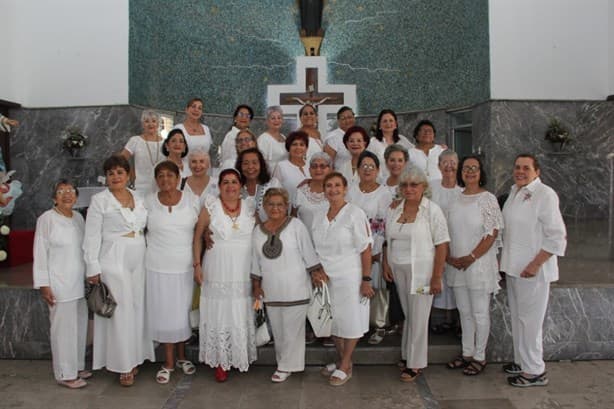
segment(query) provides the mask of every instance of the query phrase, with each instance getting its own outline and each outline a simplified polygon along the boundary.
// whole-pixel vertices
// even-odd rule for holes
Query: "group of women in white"
[[[112,318],[94,316],[93,368],[118,372],[121,385],[132,386],[141,363],[155,360],[154,341],[163,344],[165,358],[155,381],[167,384],[174,370],[193,375],[197,367],[186,358],[185,342],[191,335],[189,318],[195,282],[200,288],[199,360],[215,369],[216,380],[225,382],[232,367],[245,372],[256,358],[253,301],[264,301],[275,342],[277,367],[270,380],[280,383],[305,367],[305,320],[313,286],[329,283],[333,319],[332,334],[338,358],[320,370],[332,386],[344,385],[352,376],[352,355],[358,341],[369,331],[369,299],[389,281],[394,283],[406,318],[402,336],[401,381],[413,381],[427,365],[428,323],[433,297],[454,294],[462,325],[462,353],[447,365],[477,376],[486,367],[490,298],[499,288],[499,270],[506,271],[514,344],[514,362],[504,367],[513,386],[547,385],[541,342],[541,330],[548,299],[549,283],[557,279],[557,257],[565,253],[565,230],[555,192],[539,180],[539,163],[532,155],[518,155],[513,170],[514,183],[502,213],[495,197],[485,190],[486,175],[478,155],[458,160],[456,154],[435,143],[435,126],[427,119],[414,128],[415,145],[399,133],[395,112],[386,109],[380,113],[374,138],[355,125],[354,112],[345,106],[337,114],[339,128],[323,140],[317,130],[315,106],[305,105],[300,112],[301,128],[285,137],[280,131],[284,114],[278,106],[266,109],[266,132],[257,137],[249,129],[254,110],[242,104],[234,112],[234,124],[221,144],[219,173],[210,171],[211,132],[202,122],[203,102],[197,98],[187,103],[185,120],[161,140],[157,113],[143,112],[143,134],[132,137],[120,154],[109,157],[103,164],[108,189],[92,197],[86,221],[73,209],[79,192],[70,180],[60,180],[53,188],[54,207],[38,218],[35,240],[34,284],[50,308],[52,356],[56,381],[69,388],[82,388],[91,374],[84,366],[87,314],[82,281],[105,283],[118,303]],[[500,268],[496,249],[503,247]],[[379,327],[371,338],[384,337]]]

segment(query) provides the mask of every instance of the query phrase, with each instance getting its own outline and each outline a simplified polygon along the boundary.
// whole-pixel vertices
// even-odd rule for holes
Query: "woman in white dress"
[[[507,292],[511,318],[514,353],[514,362],[503,366],[503,370],[513,376],[508,378],[508,383],[513,386],[521,387],[544,386],[548,384],[543,358],[542,329],[549,298],[550,283],[558,280],[558,271],[557,256],[563,256],[566,248],[566,228],[559,207],[558,197],[554,190],[540,181],[540,165],[533,155],[521,154],[516,157],[513,174],[515,184],[513,186],[503,208],[503,215],[505,224],[501,262],[501,270],[506,273]]]
[[[329,364],[322,368],[321,373],[329,378],[329,384],[333,386],[344,385],[352,376],[352,355],[358,340],[369,330],[369,300],[374,294],[371,284],[371,248],[373,242],[368,220],[365,214],[359,207],[346,202],[345,198],[348,188],[346,179],[340,173],[334,172],[327,175],[324,181],[324,187],[329,206],[325,211],[318,213],[314,219],[312,230],[316,250],[325,272],[316,271],[312,275],[313,285],[320,286],[322,281],[327,281],[330,291],[333,321],[332,326],[332,333],[338,357],[337,361]]]
[[[440,208],[427,198],[429,184],[425,175],[419,168],[411,168],[401,176],[399,188],[403,200],[398,207],[389,210],[386,219],[386,233],[387,245],[383,259],[383,270],[388,280],[395,280],[405,318],[401,349],[401,363],[404,367],[400,380],[404,382],[412,382],[427,365],[428,339],[428,322],[433,296],[441,291],[443,270],[448,247],[449,237],[445,218]]]
[[[285,141],[286,137],[281,133],[281,128],[283,124],[283,112],[280,106],[273,106],[266,109],[266,124],[267,130],[259,136],[257,142],[258,148],[262,153],[267,163],[269,172],[272,174],[278,162],[288,158],[288,153],[285,148]]]
[[[242,185],[241,192],[241,198],[246,200],[254,211],[257,224],[267,220],[267,214],[263,206],[263,199],[264,195],[269,188],[276,187],[281,187],[281,183],[275,178],[270,176],[265,160],[262,154],[258,149],[254,147],[241,152],[237,158],[236,169],[238,169],[241,176],[241,181]]]
[[[92,376],[91,372],[85,370],[85,359],[87,324],[87,308],[84,298],[85,265],[83,261],[83,251],[81,247],[84,233],[84,222],[82,216],[72,209],[77,200],[78,193],[73,183],[63,179],[54,185],[53,193],[54,207],[41,215],[37,220],[34,242],[33,287],[38,288],[43,299],[49,307],[50,331],[50,340],[54,375],[57,383],[73,390],[87,386],[86,379]]]
[[[208,127],[201,122],[203,114],[203,100],[199,98],[191,98],[186,105],[184,122],[177,125],[173,128],[182,130],[189,150],[193,150],[197,148],[201,148],[209,154],[212,142],[212,136]],[[189,165],[184,157],[184,166],[188,167]]]
[[[332,162],[329,156],[324,151],[313,155],[310,161],[310,170],[311,178],[297,188],[297,190],[293,205],[293,214],[301,220],[307,228],[311,237],[311,228],[315,214],[323,211],[328,208],[328,202],[324,193],[324,188],[323,183],[324,179],[332,170]]]
[[[218,194],[217,182],[208,173],[210,166],[210,158],[208,153],[201,148],[197,148],[190,151],[187,156],[191,175],[181,181],[180,186],[180,190],[193,194],[198,198],[201,208],[204,206],[205,200],[208,195],[217,196]]]
[[[252,307],[250,274],[252,233],[255,223],[254,213],[245,200],[241,200],[240,193],[241,188],[240,175],[235,169],[226,169],[220,172],[218,181],[220,196],[207,201],[200,214],[194,234],[193,253],[194,279],[201,287],[199,335],[200,339],[199,360],[216,369],[215,377],[218,382],[224,382],[228,376],[227,372],[233,367],[244,373],[256,358],[254,318]],[[211,249],[207,249],[201,262],[203,243],[203,234],[209,228],[214,243]]]
[[[235,167],[238,155],[243,151],[249,149],[257,147],[257,139],[254,133],[247,129],[241,129],[236,133],[235,142],[236,153],[234,157],[225,160],[220,166],[219,170]]]
[[[398,144],[405,147],[408,151],[415,146],[404,136],[399,134],[397,117],[394,111],[390,109],[383,109],[379,114],[376,122],[377,126],[376,135],[370,139],[367,149],[378,155],[381,163],[385,163],[384,153],[387,146],[394,144]],[[384,169],[380,177],[385,180],[388,176],[387,170]]]
[[[154,171],[159,192],[150,194],[145,201],[145,206],[148,212],[147,225],[147,247],[145,261],[147,273],[146,290],[148,325],[152,339],[163,344],[165,353],[165,361],[156,375],[156,381],[161,384],[167,384],[176,365],[185,375],[193,375],[196,369],[192,362],[186,359],[185,350],[185,341],[191,337],[191,329],[189,321],[193,289],[193,274],[191,246],[193,238],[194,229],[200,210],[198,198],[188,193],[178,190],[179,179],[179,168],[173,161],[164,161],[157,165]],[[175,362],[175,348],[177,352],[177,359]]]
[[[458,155],[452,150],[446,150],[439,155],[438,161],[442,179],[433,181],[431,185],[432,196],[431,200],[439,206],[446,216],[449,208],[458,198],[458,196],[462,190],[457,184]],[[445,311],[445,317],[443,322],[435,323],[431,319],[431,331],[435,334],[443,334],[458,327],[453,312],[457,308],[454,296],[454,291],[448,286],[448,282],[444,278],[441,293],[434,296],[433,303],[433,307],[440,309]],[[449,271],[452,267],[450,264],[446,263],[444,271],[444,276],[451,274]]]
[[[298,130],[304,132],[309,136],[309,141],[307,145],[306,157],[307,163],[313,154],[323,150],[323,142],[318,127],[318,115],[316,107],[308,103],[304,105],[299,111],[299,118],[301,126]]]
[[[160,161],[164,159],[162,152],[163,139],[160,135],[160,117],[156,112],[149,110],[144,110],[141,116],[142,127],[143,129],[142,134],[133,136],[129,139],[121,153],[122,156],[129,160],[134,157],[134,169],[131,177],[134,183],[134,189],[143,197],[155,190],[155,183],[153,174],[154,168]]]
[[[310,273],[321,268],[307,229],[301,221],[288,215],[289,198],[287,192],[281,188],[271,188],[264,194],[264,205],[268,217],[266,221],[254,229],[252,251],[252,294],[254,299],[262,299],[267,309],[267,315],[272,328],[277,365],[277,369],[270,379],[274,382],[283,382],[294,372],[303,372],[305,365],[305,321],[311,294],[311,282],[309,278]]]
[[[385,149],[384,154],[385,165],[388,172],[388,177],[384,179],[382,184],[388,188],[393,196],[396,197],[398,189],[398,185],[402,174],[407,167],[408,166],[409,158],[408,152],[406,148],[398,144],[392,144]]]
[[[385,216],[393,197],[389,190],[384,186],[377,183],[377,179],[379,171],[379,161],[376,155],[368,151],[364,151],[360,156],[357,163],[360,182],[349,187],[346,199],[350,203],[354,204],[364,211],[368,219],[373,237],[371,269],[372,285],[373,289],[385,289],[386,286],[385,281],[381,273],[381,255],[385,238]],[[384,339],[385,333],[385,325],[383,322],[381,327],[377,327],[375,331],[368,340],[370,344],[378,344]]]
[[[500,278],[497,257],[497,240],[499,232],[503,229],[503,218],[496,197],[482,187],[488,182],[479,156],[467,156],[459,163],[458,184],[465,189],[448,207],[447,212],[449,231],[451,237],[449,254],[446,261],[450,265],[445,274],[445,281],[453,289],[459,313],[462,331],[462,354],[447,364],[450,369],[463,368],[463,374],[471,376],[480,374],[486,367],[486,349],[490,328],[490,298],[499,288],[498,282]]]
[[[343,175],[348,182],[349,187],[358,183],[359,179],[358,170],[358,159],[362,153],[366,150],[369,143],[369,138],[365,129],[358,126],[353,126],[348,129],[342,139],[343,143],[350,155],[350,159],[343,162],[335,170]]]
[[[285,147],[289,154],[289,158],[278,163],[273,175],[281,184],[284,189],[288,191],[290,197],[295,197],[297,186],[306,179],[310,178],[309,168],[306,166],[305,155],[311,139],[304,131],[294,131],[289,134],[285,143]]]
[[[83,246],[87,272],[87,280],[91,283],[104,282],[117,302],[117,306],[112,317],[108,318],[94,315],[93,369],[100,369],[104,367],[109,371],[119,373],[121,386],[131,386],[134,382],[134,377],[138,371],[137,367],[147,359],[151,361],[155,360],[153,343],[146,327],[145,298],[145,241],[143,233],[146,224],[147,214],[142,199],[127,187],[131,167],[123,156],[111,156],[102,164],[108,188],[92,197],[86,220]]]
[[[333,161],[335,170],[342,166],[340,165],[351,158],[350,154],[343,142],[343,138],[347,130],[355,125],[355,115],[351,108],[347,106],[342,106],[337,112],[337,119],[338,127],[328,134],[325,140],[324,151],[330,156]]]
[[[413,135],[417,145],[409,150],[410,161],[412,166],[416,166],[426,173],[428,179],[431,181],[442,179],[442,175],[439,168],[439,155],[446,149],[443,146],[435,144],[436,131],[433,123],[428,120],[421,120],[414,129]]]
[[[183,160],[189,153],[185,137],[180,129],[173,129],[168,134],[162,145],[162,152],[165,157],[177,165],[180,171],[180,179],[190,176],[191,172],[189,166],[185,166]]]
[[[243,104],[237,106],[233,114],[233,124],[231,128],[225,136],[220,147],[220,164],[229,163],[234,163],[237,156],[236,139],[237,135],[240,130],[248,129],[253,118],[254,114],[253,109],[248,105]],[[224,166],[220,166],[221,170],[225,168]]]

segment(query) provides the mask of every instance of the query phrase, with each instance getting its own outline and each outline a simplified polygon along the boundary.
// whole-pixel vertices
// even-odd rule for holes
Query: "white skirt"
[[[175,343],[185,341],[192,335],[189,320],[189,313],[192,304],[193,284],[193,276],[191,271],[179,274],[154,272],[148,270],[146,283],[147,287],[146,297],[147,307],[148,327],[153,340],[163,343]]]

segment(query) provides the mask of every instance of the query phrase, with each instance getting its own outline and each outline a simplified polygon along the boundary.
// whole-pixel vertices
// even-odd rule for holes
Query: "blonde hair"
[[[419,183],[424,185],[424,189],[423,196],[424,196],[430,199],[431,197],[431,188],[425,173],[419,168],[414,166],[405,171],[404,171],[399,180],[399,184],[397,187],[397,195],[402,196],[400,189],[401,184],[408,183]]]
[[[274,196],[278,196],[282,198],[284,202],[284,203],[287,207],[289,204],[289,196],[288,192],[285,190],[286,189],[273,187],[268,189],[265,193],[263,197],[263,203],[266,204],[270,198]]]

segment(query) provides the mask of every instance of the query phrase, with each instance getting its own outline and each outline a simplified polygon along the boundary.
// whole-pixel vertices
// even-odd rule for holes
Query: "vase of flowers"
[[[66,130],[62,136],[63,141],[62,143],[63,149],[67,150],[71,155],[73,157],[77,157],[81,151],[87,144],[87,136],[82,133],[78,128],[73,127]]]
[[[554,144],[559,144],[559,150],[562,151],[565,145],[570,143],[572,140],[569,130],[564,126],[561,123],[558,119],[552,118],[549,122],[548,127],[546,131],[544,139],[549,141]]]

